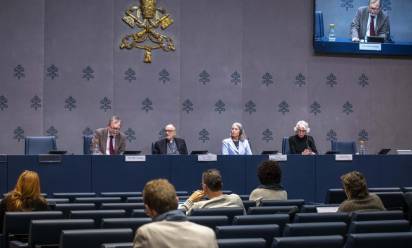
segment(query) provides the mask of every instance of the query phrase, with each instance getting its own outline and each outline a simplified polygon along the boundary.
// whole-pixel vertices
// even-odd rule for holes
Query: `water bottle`
[[[329,24],[329,28],[328,39],[330,41],[336,41],[335,30],[335,24]]]
[[[360,155],[364,155],[367,154],[366,144],[364,140],[360,140],[359,143],[359,153]]]

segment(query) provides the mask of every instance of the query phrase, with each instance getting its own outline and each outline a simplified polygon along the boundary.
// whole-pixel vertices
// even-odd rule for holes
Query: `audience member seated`
[[[41,195],[40,182],[39,175],[35,172],[26,170],[21,173],[16,184],[15,188],[7,194],[5,198],[1,201],[0,206],[0,230],[2,230],[3,220],[5,212],[37,211],[48,210],[47,200]]]
[[[353,171],[346,174],[341,177],[343,187],[348,199],[341,203],[338,210],[340,212],[350,212],[360,210],[374,210],[372,211],[381,210],[386,210],[380,198],[376,194],[368,192],[367,183],[365,178],[359,171]]]
[[[256,202],[258,206],[262,200],[287,200],[287,193],[281,185],[280,183],[281,181],[282,171],[277,161],[270,161],[265,161],[259,166],[257,171],[257,175],[261,184],[257,188],[252,191],[249,197],[249,200],[257,201]]]
[[[165,179],[157,179],[148,182],[145,186],[143,191],[143,195],[146,212],[154,221],[144,225],[137,229],[133,246],[134,248],[143,247],[197,247],[202,248],[217,247],[217,243],[214,231],[208,227],[203,226],[187,221],[187,218],[182,211],[177,210],[178,200],[174,186]]]
[[[191,214],[192,209],[207,208],[234,207],[240,207],[244,208],[243,203],[239,195],[235,194],[223,194],[222,189],[223,184],[221,175],[219,171],[215,169],[210,169],[202,173],[202,190],[198,190],[193,193],[186,201],[182,206],[182,210],[186,211],[187,215]],[[206,196],[209,200],[203,200],[201,199]]]

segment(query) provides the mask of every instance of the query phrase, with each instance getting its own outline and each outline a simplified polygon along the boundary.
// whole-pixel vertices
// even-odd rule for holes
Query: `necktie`
[[[374,24],[374,20],[375,16],[371,16],[370,23],[370,36],[376,36]]]
[[[114,155],[115,153],[113,145],[113,136],[110,136],[109,147],[109,149],[110,155]]]

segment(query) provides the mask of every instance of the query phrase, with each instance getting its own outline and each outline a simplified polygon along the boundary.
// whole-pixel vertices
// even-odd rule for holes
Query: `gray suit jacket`
[[[105,154],[108,136],[108,129],[107,127],[105,128],[100,128],[95,131],[90,150],[92,151],[92,154]],[[115,138],[115,148],[114,146],[115,155],[123,154],[126,148],[126,137],[124,133],[120,132]]]
[[[359,8],[351,24],[351,32],[352,38],[356,37],[360,39],[365,39],[367,28],[369,15],[368,8],[369,7],[365,6]],[[390,31],[390,27],[389,18],[382,10],[378,13],[377,18],[376,28],[375,31],[377,35],[383,37],[387,40],[389,39]]]
[[[194,247],[199,248],[218,248],[214,231],[210,228],[187,221],[165,221],[154,222],[141,226],[136,232],[133,248],[190,248]]]

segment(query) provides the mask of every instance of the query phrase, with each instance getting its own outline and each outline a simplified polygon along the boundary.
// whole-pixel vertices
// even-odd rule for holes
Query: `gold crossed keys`
[[[132,28],[136,27],[140,31],[126,36],[121,40],[120,49],[128,48],[127,49],[137,48],[145,50],[144,61],[146,63],[151,63],[152,59],[152,50],[161,49],[167,52],[176,50],[175,49],[172,38],[154,31],[160,27],[163,30],[167,29],[173,22],[173,21],[164,9],[158,9],[156,6],[156,0],[140,0],[140,6],[130,6],[125,12],[125,16],[121,19],[125,22]]]

